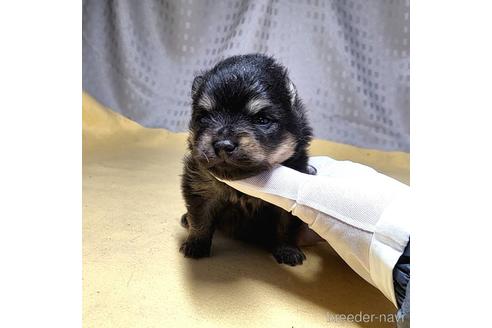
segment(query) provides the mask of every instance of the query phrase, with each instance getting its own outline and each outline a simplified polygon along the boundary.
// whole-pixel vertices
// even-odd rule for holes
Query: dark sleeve
[[[398,327],[410,327],[410,241],[409,241],[403,253],[399,259],[393,270],[393,274],[395,295],[398,307],[397,320],[398,318]]]

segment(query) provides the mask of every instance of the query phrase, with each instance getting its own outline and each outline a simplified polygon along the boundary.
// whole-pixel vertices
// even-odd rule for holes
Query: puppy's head
[[[271,58],[263,55],[244,55],[231,57],[219,63],[209,71],[195,78],[192,89],[193,110],[190,125],[189,147],[193,157],[213,174],[220,178],[231,179],[239,179],[252,176],[275,165],[283,162],[294,156],[299,147],[305,147],[310,140],[310,131],[305,120],[302,104],[297,97],[295,87],[289,79],[286,70]]]

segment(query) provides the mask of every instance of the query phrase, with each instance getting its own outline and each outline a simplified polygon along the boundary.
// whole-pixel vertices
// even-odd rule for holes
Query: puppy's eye
[[[258,125],[269,125],[273,122],[271,120],[266,117],[262,116],[258,116],[254,118],[254,123]]]

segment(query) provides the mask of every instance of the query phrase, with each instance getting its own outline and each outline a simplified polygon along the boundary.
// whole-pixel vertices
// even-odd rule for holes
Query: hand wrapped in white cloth
[[[326,240],[354,271],[380,290],[396,305],[393,283],[392,270],[409,241],[409,229],[408,186],[405,185],[366,166],[348,161],[337,161],[327,157],[312,157],[308,163],[317,170],[317,175],[308,175],[283,166],[278,166],[271,170],[250,178],[234,181],[221,181],[242,192],[274,204],[292,213],[308,224],[310,228]]]

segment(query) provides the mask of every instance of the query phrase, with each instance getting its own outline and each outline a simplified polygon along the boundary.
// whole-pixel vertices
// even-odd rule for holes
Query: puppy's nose
[[[220,140],[213,143],[213,147],[216,154],[219,155],[219,153],[224,152],[227,154],[229,154],[233,152],[237,147],[237,143],[235,143],[230,140],[226,140]]]

